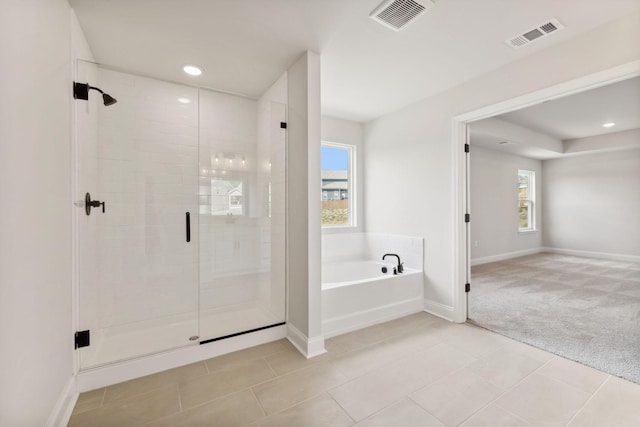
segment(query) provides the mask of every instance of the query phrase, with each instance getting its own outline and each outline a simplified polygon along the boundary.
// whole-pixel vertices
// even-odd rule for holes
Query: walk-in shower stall
[[[78,60],[75,81],[97,87],[117,99],[117,103],[105,106],[99,93],[90,90],[88,100],[74,100],[76,173],[75,183],[78,310],[80,369],[86,369],[181,347],[193,345],[283,323],[285,319],[285,210],[286,160],[286,104],[265,96],[255,99],[125,73]]]

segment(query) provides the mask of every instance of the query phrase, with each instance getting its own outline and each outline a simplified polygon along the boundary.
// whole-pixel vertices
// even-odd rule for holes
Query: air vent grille
[[[558,27],[556,26],[551,22],[545,24],[540,27],[545,33],[549,33],[554,31],[558,29]]]
[[[399,31],[433,6],[432,0],[391,0],[386,1],[373,11],[370,15],[372,19],[395,31]]]
[[[506,40],[506,43],[513,48],[517,49],[554,32],[563,29],[564,27],[557,19],[553,18],[547,22],[522,34],[513,37]]]

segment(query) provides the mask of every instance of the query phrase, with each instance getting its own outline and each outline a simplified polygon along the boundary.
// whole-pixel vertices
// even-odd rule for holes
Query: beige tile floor
[[[290,427],[323,426],[462,426],[466,427],[569,426],[640,426],[640,386],[467,324],[452,324],[423,312],[326,340],[327,353],[307,361],[285,339],[82,394],[75,407],[69,426],[285,426]]]

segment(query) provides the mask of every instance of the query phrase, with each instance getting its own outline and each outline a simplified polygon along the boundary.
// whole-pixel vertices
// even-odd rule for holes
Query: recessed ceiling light
[[[184,65],[183,68],[184,72],[190,75],[194,76],[198,76],[202,74],[202,68],[194,65]]]
[[[615,126],[615,123],[613,122],[607,122],[601,125],[604,126],[602,127],[609,128]]]
[[[181,98],[177,98],[177,101],[183,104],[189,104],[191,102],[190,99],[183,97],[179,97]]]

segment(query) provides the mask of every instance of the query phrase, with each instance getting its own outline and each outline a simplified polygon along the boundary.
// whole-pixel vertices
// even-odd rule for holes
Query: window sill
[[[522,230],[518,230],[518,233],[523,234],[534,233],[538,231],[537,229],[524,229]]]
[[[358,227],[353,225],[334,225],[330,226],[322,226],[321,229],[321,233],[325,233],[329,234],[336,233],[347,233],[356,232],[358,231]]]
[[[323,230],[330,229],[343,229],[356,228],[356,226],[350,225],[324,225],[321,227]]]

